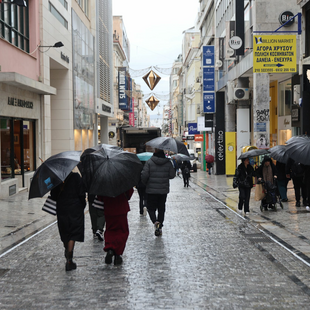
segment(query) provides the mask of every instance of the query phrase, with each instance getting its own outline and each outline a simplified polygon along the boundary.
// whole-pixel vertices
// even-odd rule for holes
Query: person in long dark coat
[[[66,271],[76,269],[76,263],[73,262],[73,254],[75,242],[84,242],[84,209],[86,205],[85,196],[85,188],[84,188],[81,176],[77,173],[71,172],[64,182],[56,187],[51,192],[52,199],[56,201],[56,211],[58,223],[59,234],[65,248],[66,266]]]
[[[134,191],[131,189],[116,197],[98,196],[98,200],[102,201],[104,204],[104,211],[106,222],[106,229],[104,233],[105,244],[104,251],[107,252],[105,259],[105,264],[111,264],[114,255],[114,265],[121,265],[123,260],[121,255],[123,254],[129,234],[129,230],[128,223],[127,214],[130,210],[128,201],[129,201]]]
[[[184,187],[189,186],[189,182],[190,174],[191,165],[190,161],[183,161],[181,167],[182,174],[184,185]]]
[[[249,203],[250,199],[251,189],[253,186],[253,177],[255,173],[253,168],[250,164],[249,162],[249,158],[244,158],[246,159],[242,159],[242,163],[238,165],[238,166],[235,173],[235,177],[237,181],[239,192],[239,198],[238,209],[241,214],[243,207],[244,205],[244,212],[246,216],[249,212]]]

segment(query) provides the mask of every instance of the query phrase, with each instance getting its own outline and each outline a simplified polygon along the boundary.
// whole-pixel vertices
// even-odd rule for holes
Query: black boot
[[[111,249],[110,248],[107,252],[105,259],[105,263],[107,264],[111,264],[112,263],[112,259],[115,254],[113,250]]]
[[[121,256],[119,255],[115,255],[114,261],[114,265],[118,265],[122,264],[123,260]]]
[[[66,256],[67,260],[66,265],[65,267],[66,271],[70,271],[76,269],[77,267],[76,263],[72,261],[73,257],[73,251],[70,252],[66,251],[64,252],[68,255]]]

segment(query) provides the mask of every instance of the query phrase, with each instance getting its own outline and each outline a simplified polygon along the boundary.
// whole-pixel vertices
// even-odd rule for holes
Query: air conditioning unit
[[[237,100],[249,100],[250,89],[248,88],[234,88],[234,99]]]

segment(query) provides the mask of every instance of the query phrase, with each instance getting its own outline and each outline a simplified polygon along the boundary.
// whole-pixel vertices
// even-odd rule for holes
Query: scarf
[[[272,185],[273,183],[273,176],[272,169],[271,165],[267,166],[269,167],[263,166],[263,179],[265,182],[269,181]]]

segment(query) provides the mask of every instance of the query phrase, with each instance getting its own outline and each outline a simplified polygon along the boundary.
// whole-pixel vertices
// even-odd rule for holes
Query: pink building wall
[[[0,39],[0,60],[1,72],[15,72],[30,78],[37,81],[40,75],[40,53],[38,49],[36,50],[37,46],[40,45],[40,40],[39,5],[39,1],[29,1],[29,52],[32,53],[31,55],[23,51],[9,42],[1,38]]]

